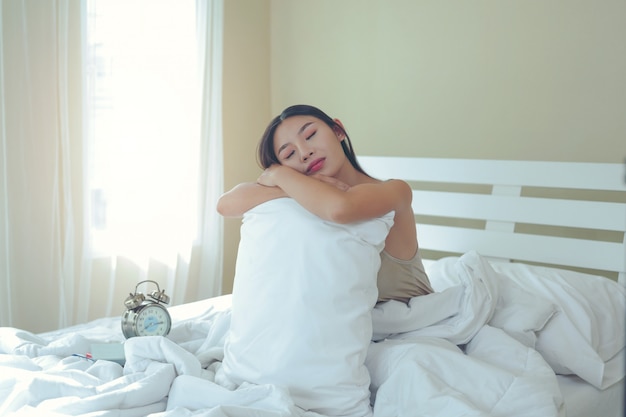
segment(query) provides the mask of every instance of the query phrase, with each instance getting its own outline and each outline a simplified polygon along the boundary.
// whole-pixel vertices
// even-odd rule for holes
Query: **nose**
[[[304,151],[301,153],[302,157],[302,161],[305,162],[309,159],[310,159],[313,154],[313,151],[307,151],[309,150],[305,151]]]

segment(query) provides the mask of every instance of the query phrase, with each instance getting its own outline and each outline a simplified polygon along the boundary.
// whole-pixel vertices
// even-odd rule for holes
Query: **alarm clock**
[[[135,294],[131,293],[124,302],[126,309],[122,317],[121,326],[123,334],[127,339],[136,336],[165,336],[169,333],[171,326],[171,318],[164,304],[169,303],[169,296],[165,295],[164,290],[160,290],[157,282],[150,280],[146,280],[138,283],[135,289]],[[148,295],[149,299],[137,290],[140,285],[147,282],[155,284],[157,289]]]

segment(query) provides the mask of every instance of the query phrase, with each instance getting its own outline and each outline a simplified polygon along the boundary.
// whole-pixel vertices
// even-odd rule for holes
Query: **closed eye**
[[[316,133],[318,131],[314,130],[316,131],[313,131],[310,135],[306,137],[306,140],[308,140],[312,138]]]

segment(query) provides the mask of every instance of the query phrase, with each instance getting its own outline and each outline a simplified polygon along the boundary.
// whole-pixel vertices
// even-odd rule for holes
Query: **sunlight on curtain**
[[[200,239],[199,270],[200,279],[196,291],[199,299],[222,294],[222,279],[205,279],[201,277],[223,277],[223,219],[216,210],[217,202],[223,191],[223,175],[224,169],[223,158],[222,103],[223,9],[222,0],[212,1],[196,0],[197,15],[198,53],[200,60],[200,71],[202,104],[201,141],[201,181],[200,185],[201,205]]]
[[[190,243],[196,238],[199,159],[200,109],[195,24],[194,0],[161,1],[149,0],[90,0],[88,4],[88,54],[89,163],[90,171],[89,179],[92,208],[91,226],[94,251],[98,254],[124,256],[141,265],[153,257],[169,266],[175,265],[177,253],[189,260]]]
[[[124,299],[140,279],[155,279],[171,295],[173,305],[221,294],[222,238],[221,218],[215,215],[215,204],[222,191],[221,98],[222,0],[166,0],[59,0],[52,2],[1,0],[0,13],[0,324],[40,332],[122,313]]]
[[[221,291],[221,238],[221,219],[212,214],[221,189],[221,89],[214,86],[221,84],[221,76],[215,79],[215,68],[221,68],[221,35],[207,42],[206,31],[221,27],[220,2],[202,1],[187,0],[89,0],[87,18],[87,74],[90,213],[92,250],[96,258],[109,259],[110,263],[95,263],[95,280],[91,298],[108,291],[109,306],[119,304],[134,282],[148,278],[156,280],[172,297],[173,303],[219,295]],[[116,285],[98,285],[114,279]],[[104,315],[114,314],[116,310],[106,309]],[[206,55],[213,57],[207,64]]]

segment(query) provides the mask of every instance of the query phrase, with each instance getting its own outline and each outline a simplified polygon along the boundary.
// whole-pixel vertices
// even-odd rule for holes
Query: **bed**
[[[316,308],[330,283],[319,280],[323,289],[306,286],[310,300],[281,296],[276,303],[262,300],[284,290],[285,282],[246,286],[248,293],[237,288],[237,280],[248,266],[238,264],[235,293],[168,308],[173,323],[169,335],[123,338],[119,315],[37,335],[25,329],[0,328],[0,416],[46,415],[61,416],[314,416],[337,415],[416,416],[622,416],[624,404],[624,331],[626,327],[626,180],[623,165],[614,164],[387,157],[359,157],[366,171],[377,178],[402,178],[411,184],[420,246],[435,293],[405,302],[389,301],[353,315],[358,306],[339,300],[334,317],[326,306],[318,311],[322,325],[307,322],[307,332],[340,340],[339,346],[318,345],[291,333],[271,340],[268,349],[253,349],[261,329],[274,327],[280,331],[311,317],[301,312]],[[287,389],[281,383],[236,381],[223,369],[245,368],[251,361],[262,362],[278,381],[282,375],[303,371],[302,392]],[[330,259],[338,253],[340,262],[354,250],[343,239],[341,248],[330,241],[314,247]],[[302,266],[293,243],[279,265]],[[95,358],[87,353],[102,346],[116,348],[117,356]],[[388,224],[381,222],[362,232],[375,241]],[[265,248],[258,244],[240,247],[240,258]],[[372,297],[371,288],[360,284],[356,297]],[[357,332],[344,332],[338,324],[359,323]],[[327,238],[315,235],[319,225],[311,222],[310,241]],[[246,306],[256,303],[269,311],[246,312]],[[264,237],[268,230],[243,230],[242,241],[252,232]],[[266,212],[278,212],[283,201],[263,208]],[[366,402],[367,410],[351,408],[354,403]],[[350,351],[344,349],[356,341],[360,346]]]

